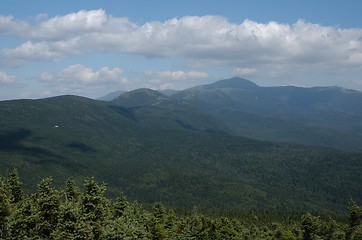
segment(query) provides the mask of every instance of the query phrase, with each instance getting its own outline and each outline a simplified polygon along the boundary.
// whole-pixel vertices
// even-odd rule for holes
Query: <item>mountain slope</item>
[[[223,122],[234,131],[234,134],[267,140],[302,143],[304,144],[326,146],[346,150],[362,151],[362,106],[362,92],[333,87],[302,88],[298,87],[260,87],[250,81],[239,78],[233,78],[214,83],[185,90],[171,96],[174,100],[187,102],[207,112]]]
[[[347,200],[362,201],[361,189],[362,185],[362,155],[343,153],[324,149],[260,141],[239,137],[191,131],[165,130],[146,127],[134,120],[128,109],[98,101],[72,96],[64,96],[55,98],[36,100],[0,101],[0,170],[4,175],[13,168],[17,167],[27,186],[32,186],[42,178],[52,176],[56,184],[62,184],[66,178],[70,177],[80,182],[87,176],[93,176],[108,183],[108,187],[111,193],[116,195],[123,191],[131,198],[144,202],[160,201],[179,208],[191,208],[196,205],[209,211],[229,211],[259,209],[282,211],[315,211],[333,213],[344,213]]]
[[[126,91],[119,90],[117,91],[115,91],[105,95],[101,97],[97,98],[97,100],[107,101],[111,101],[113,100],[125,92]]]
[[[119,106],[126,108],[133,114],[135,120],[143,126],[146,127],[161,129],[198,131],[220,133],[225,133],[229,131],[222,122],[216,120],[210,115],[184,102],[175,101],[162,93],[149,89],[139,89],[125,93],[110,102],[112,105]]]

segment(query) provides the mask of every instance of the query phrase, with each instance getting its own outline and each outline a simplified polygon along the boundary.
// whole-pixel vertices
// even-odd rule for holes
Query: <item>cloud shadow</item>
[[[17,152],[29,155],[43,156],[54,157],[61,157],[46,149],[39,147],[30,147],[26,146],[21,142],[24,140],[32,136],[33,132],[28,129],[27,129],[22,128],[14,130],[0,133],[0,152]]]

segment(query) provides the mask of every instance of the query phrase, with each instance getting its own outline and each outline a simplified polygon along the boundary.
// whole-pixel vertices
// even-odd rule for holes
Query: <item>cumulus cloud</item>
[[[44,82],[60,82],[64,84],[79,85],[90,85],[88,86],[97,85],[112,84],[116,83],[123,84],[127,83],[127,79],[122,76],[123,70],[120,68],[113,68],[111,69],[107,67],[102,67],[100,70],[96,71],[81,64],[76,64],[68,67],[56,73],[43,72],[39,78]]]
[[[148,80],[148,87],[152,88],[161,89],[181,89],[189,84],[186,84],[192,82],[193,84],[200,83],[210,78],[206,72],[198,71],[187,71],[189,72],[181,71],[160,71],[156,72],[150,71],[146,71],[145,76]]]
[[[85,66],[81,64],[75,64],[56,72],[48,72],[46,71],[40,74],[40,80],[47,92],[51,92],[55,95],[66,94],[74,94],[92,97],[99,97],[102,92],[107,93],[116,89],[125,89],[127,85],[132,84],[123,74],[123,70],[120,68],[115,68],[103,67],[97,70]]]
[[[0,56],[4,62],[11,62],[15,64],[23,64],[29,61],[47,61],[90,52],[90,51],[127,53],[150,57],[183,57],[189,60],[192,66],[228,65],[237,68],[241,66],[252,66],[256,68],[269,68],[274,71],[279,70],[270,66],[278,66],[284,68],[292,68],[297,65],[312,68],[332,69],[360,66],[362,62],[362,29],[345,29],[310,23],[300,20],[294,24],[283,24],[275,22],[263,23],[247,20],[239,24],[230,22],[226,18],[218,16],[190,16],[175,18],[162,22],[154,21],[139,25],[126,18],[115,17],[107,14],[104,10],[81,11],[51,18],[32,23],[15,19],[11,16],[0,16],[0,34],[20,38],[25,42],[15,48],[1,49]]]
[[[238,76],[242,77],[254,75],[256,72],[257,74],[257,69],[252,67],[239,67],[234,69],[233,74],[234,76]]]
[[[12,84],[16,82],[16,77],[12,75],[9,75],[4,72],[0,72],[0,84]]]
[[[178,80],[197,79],[204,79],[209,77],[207,73],[206,72],[196,71],[191,71],[187,72],[181,71],[162,71],[156,72],[150,71],[146,71],[145,73],[146,77],[151,78],[161,79],[166,80],[172,80],[170,81]]]
[[[101,32],[106,22],[108,17],[104,11],[105,10],[96,10],[86,11],[82,10],[76,13],[72,13],[62,16],[58,16],[48,19],[47,15],[43,14],[36,16],[36,24],[32,24],[28,22],[16,19],[12,16],[6,16],[0,15],[0,33],[25,39],[44,40],[62,40],[72,38],[81,34],[90,33]]]
[[[50,82],[54,80],[54,77],[51,73],[47,72],[43,72],[40,77],[40,80],[44,82]]]
[[[31,29],[31,27],[27,22],[19,20],[14,19],[14,17],[12,16],[6,16],[0,15],[0,34],[4,34],[5,35],[18,37],[23,35],[24,34],[29,33],[29,32]]]
[[[48,44],[43,42],[37,43],[33,43],[28,41],[13,49],[0,49],[0,56],[2,56],[2,64],[10,66],[18,66],[22,65],[27,62],[34,61],[43,61],[59,59],[63,56],[64,52],[58,50],[53,48],[51,44]]]

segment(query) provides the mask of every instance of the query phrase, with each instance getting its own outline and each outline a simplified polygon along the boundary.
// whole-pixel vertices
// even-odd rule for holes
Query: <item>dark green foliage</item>
[[[105,184],[99,184],[92,178],[86,178],[82,191],[77,186],[73,180],[68,180],[63,188],[58,190],[53,187],[51,177],[41,180],[35,193],[23,196],[18,202],[11,201],[10,197],[6,198],[4,193],[11,193],[8,183],[10,179],[1,178],[0,182],[1,212],[0,238],[5,240],[9,239],[54,239],[58,240],[65,239],[77,240],[92,239],[178,239],[195,239],[199,240],[210,239],[214,240],[239,239],[259,240],[260,239],[297,240],[334,239],[361,239],[361,209],[356,203],[352,202],[350,208],[349,224],[327,217],[315,216],[308,213],[302,216],[300,220],[273,222],[259,223],[257,213],[243,216],[248,219],[235,219],[224,217],[209,216],[201,213],[195,206],[191,213],[177,215],[173,209],[169,209],[160,203],[155,203],[152,210],[148,211],[138,203],[128,201],[123,194],[115,200],[109,199],[104,196],[106,189]],[[249,221],[248,225],[241,224]]]
[[[100,239],[102,235],[102,229],[104,221],[110,216],[109,209],[107,205],[107,201],[104,195],[106,190],[106,185],[100,185],[95,182],[94,178],[89,178],[84,181],[85,192],[82,197],[82,203],[81,210],[82,208],[82,213],[86,221],[91,223],[91,232],[92,236],[96,239]]]
[[[307,214],[302,217],[302,226],[303,236],[303,240],[312,240],[316,238],[315,236],[319,229],[320,222],[318,217],[312,216],[311,214]]]
[[[81,194],[80,190],[77,186],[74,180],[70,179],[68,179],[65,184],[65,189],[64,191],[66,200],[68,201],[77,203],[80,199]]]
[[[347,233],[346,239],[348,240],[362,239],[362,209],[353,201],[350,202],[349,215],[349,229]]]
[[[36,216],[38,225],[36,229],[42,237],[49,237],[54,228],[57,226],[60,207],[61,197],[60,193],[52,185],[52,178],[47,178],[42,180],[38,186],[38,189],[36,193],[36,199],[35,204],[36,212],[34,213]]]
[[[327,239],[346,239],[346,224],[338,224],[336,221],[329,217],[327,219],[323,219],[319,216],[314,216],[309,213],[302,216],[301,221],[301,229],[303,240]]]
[[[134,114],[138,110],[115,106],[111,106],[107,103],[74,96],[64,96],[47,99],[34,100],[0,101],[0,171],[3,175],[15,168],[21,173],[24,179],[24,189],[29,192],[41,179],[51,175],[54,186],[58,187],[71,177],[77,184],[90,175],[107,182],[110,196],[117,197],[122,190],[132,200],[136,199],[142,203],[158,202],[180,209],[189,209],[196,205],[200,206],[200,211],[212,213],[228,212],[235,216],[242,212],[256,210],[275,212],[287,211],[296,213],[317,211],[329,214],[343,214],[345,210],[345,203],[351,198],[361,203],[362,174],[362,155],[312,147],[259,141],[246,138],[207,133],[194,130],[169,130],[153,129]],[[163,117],[180,115],[185,116],[182,111],[171,114],[175,102],[163,96],[159,108],[169,109],[163,113]],[[190,122],[193,118],[181,120],[187,125],[198,126]],[[165,121],[154,121],[161,127],[167,125]],[[187,104],[180,108],[187,110]]]
[[[37,214],[37,207],[36,203],[37,197],[33,194],[23,199],[18,207],[14,209],[12,213],[9,217],[8,228],[8,236],[10,236],[10,239],[17,239],[14,237],[18,237],[18,239],[24,239],[29,238],[32,236],[39,236],[39,230],[40,230],[38,226],[43,224]]]
[[[22,200],[24,195],[23,191],[22,186],[23,185],[19,177],[19,175],[17,169],[14,169],[10,174],[9,181],[9,185],[11,193],[13,203],[16,203]]]
[[[221,122],[216,120],[210,115],[184,102],[176,101],[165,95],[150,89],[138,89],[130,92],[124,93],[117,98],[111,101],[112,106],[120,106],[127,109],[128,112],[136,122],[140,123],[144,127],[165,130],[182,130],[198,132],[212,132],[225,133],[229,130]]]
[[[118,196],[114,204],[114,211],[113,213],[114,217],[122,217],[125,212],[126,209],[129,205],[129,203],[123,193],[121,191],[119,198]]]
[[[2,237],[6,235],[7,217],[10,215],[11,211],[11,202],[9,186],[7,184],[5,180],[0,177],[0,237]]]

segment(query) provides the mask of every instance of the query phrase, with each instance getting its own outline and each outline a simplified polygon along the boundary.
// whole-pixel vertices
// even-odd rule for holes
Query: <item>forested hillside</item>
[[[167,130],[185,130],[206,132],[221,133],[225,134],[231,131],[222,122],[217,120],[209,114],[200,110],[189,104],[182,102],[176,101],[161,93],[150,89],[138,89],[123,94],[111,101],[110,104],[128,109],[132,113],[134,120],[141,124],[144,127]]]
[[[130,201],[121,193],[116,199],[110,199],[105,196],[106,185],[97,183],[93,178],[86,178],[81,188],[72,180],[68,179],[61,188],[55,188],[52,183],[52,178],[42,179],[33,193],[25,194],[17,171],[13,170],[7,178],[0,176],[0,239],[157,239],[286,239],[362,239],[362,208],[350,201],[348,218],[336,219],[326,216],[318,216],[307,213],[292,217],[288,216],[281,217],[270,215],[261,214],[257,212],[246,214],[239,219],[225,217],[205,215],[195,208],[181,214],[172,209],[167,208],[161,203],[156,203],[146,209],[136,202]]]
[[[131,109],[104,102],[73,96],[63,96],[49,99],[8,101],[0,102],[0,171],[4,174],[16,167],[24,178],[26,190],[30,190],[43,178],[53,176],[55,186],[59,186],[71,176],[78,184],[89,175],[108,183],[109,196],[117,196],[122,190],[131,199],[145,203],[162,202],[166,205],[181,209],[189,209],[196,205],[200,205],[200,210],[216,213],[231,213],[238,214],[246,210],[259,210],[300,213],[308,211],[340,215],[344,213],[348,201],[352,199],[358,203],[362,202],[361,190],[362,186],[362,155],[358,153],[349,153],[315,147],[308,147],[292,144],[285,144],[254,140],[246,138],[182,128],[164,130],[143,125],[135,116]]]

